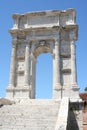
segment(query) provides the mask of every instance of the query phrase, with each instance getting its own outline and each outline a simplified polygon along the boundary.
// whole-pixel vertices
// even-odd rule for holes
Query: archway
[[[11,60],[10,75],[9,84],[7,90],[7,97],[11,99],[12,98],[27,98],[34,99],[36,94],[36,88],[35,84],[36,80],[36,69],[37,59],[40,54],[45,53],[50,53],[52,54],[53,66],[53,98],[57,98],[59,99],[66,96],[73,98],[74,94],[74,97],[78,97],[78,92],[79,88],[77,83],[76,68],[76,54],[75,56],[76,46],[75,41],[77,40],[78,26],[76,25],[75,16],[75,10],[69,10],[64,12],[60,11],[49,11],[42,13],[44,12],[27,13],[22,15],[16,14],[13,15],[14,20],[14,24],[15,23],[13,27],[10,31],[12,38],[12,53]]]
[[[45,54],[41,54],[37,57],[36,72],[36,98],[48,98],[46,99],[51,98],[52,98],[52,88],[53,84],[52,86],[53,83],[52,78],[53,80],[52,75],[53,75],[52,72],[53,74],[52,67],[53,69],[52,65],[53,67],[52,58],[52,57],[50,53],[43,53]]]

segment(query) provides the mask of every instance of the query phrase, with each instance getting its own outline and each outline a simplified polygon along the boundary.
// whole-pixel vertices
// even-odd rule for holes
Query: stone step
[[[21,101],[16,103],[16,104],[4,106],[0,108],[0,130],[54,130],[57,118],[58,112],[60,105],[60,101],[53,99],[51,100],[25,100],[27,101],[21,100]]]
[[[29,99],[31,100],[27,99],[20,99],[22,100],[17,100],[16,102],[17,104],[21,104],[25,105],[23,104],[34,105],[47,105],[48,104],[49,105],[56,104],[61,101],[58,99]]]
[[[3,112],[5,111],[0,112],[0,116],[4,117],[3,116],[9,117],[10,115],[11,117],[14,116],[14,117],[17,116],[21,117],[20,116],[22,117],[25,116],[26,118],[29,117],[32,118],[34,116],[32,115],[41,117],[44,116],[42,117],[46,116],[50,116],[50,113],[53,117],[54,115],[55,117],[58,112],[58,107],[57,109],[53,109],[49,110],[51,109],[46,110],[42,109],[44,110],[40,110],[38,111],[34,109],[28,112],[24,111],[18,111],[8,112],[10,111]],[[35,112],[32,112],[33,111]],[[29,115],[30,116],[28,116],[28,115]]]
[[[28,127],[23,126],[16,128],[11,127],[13,128],[7,127],[3,127],[1,128],[0,126],[0,130],[54,130],[54,127],[48,126],[50,127],[30,127],[32,128]]]

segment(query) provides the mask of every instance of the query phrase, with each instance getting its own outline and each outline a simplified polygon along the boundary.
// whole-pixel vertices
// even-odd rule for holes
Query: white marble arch
[[[12,37],[12,52],[10,70],[10,75],[9,84],[7,88],[7,92],[6,94],[7,98],[20,99],[27,98],[31,99],[35,99],[35,95],[36,69],[36,60],[39,54],[44,53],[50,52],[52,56],[53,60],[53,98],[57,98],[60,99],[65,96],[67,96],[71,98],[78,98],[79,96],[79,89],[77,81],[76,59],[76,45],[75,41],[77,40],[78,36],[78,26],[76,23],[76,13],[74,9],[67,9],[69,10],[60,11],[56,10],[50,11],[37,12],[21,14],[14,14],[13,17],[14,21],[14,25],[12,29],[11,28],[10,33]]]

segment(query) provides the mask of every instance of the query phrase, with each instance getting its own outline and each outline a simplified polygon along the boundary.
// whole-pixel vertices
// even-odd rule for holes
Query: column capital
[[[18,41],[16,40],[18,39],[13,39],[12,42],[12,46],[15,47],[16,46]]]
[[[30,45],[28,41],[26,44],[26,47],[30,47]]]
[[[55,43],[57,41],[59,41],[59,37],[57,38],[58,37],[54,38]]]
[[[55,38],[54,41],[55,39],[55,45],[59,45],[59,40],[60,42],[59,38]]]
[[[75,45],[76,43],[74,39],[70,40],[70,43]]]
[[[33,53],[31,53],[31,60],[35,62],[36,64],[37,61]]]
[[[12,48],[15,48],[16,50],[16,45],[18,44],[12,44]]]
[[[74,40],[72,40],[71,43],[71,56],[73,59],[73,55],[77,54],[76,53],[76,45]],[[75,57],[74,56],[74,58],[75,58]]]
[[[61,84],[60,83],[56,83],[54,87],[54,90],[58,90],[57,91],[62,89],[61,86]]]
[[[26,38],[26,43],[29,44],[31,43],[29,42],[31,42],[29,38]]]
[[[30,44],[28,42],[26,45],[25,57],[27,58],[31,57],[31,55]]]

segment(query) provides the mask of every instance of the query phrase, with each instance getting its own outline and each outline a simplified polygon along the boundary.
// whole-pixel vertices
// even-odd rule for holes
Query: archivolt
[[[53,53],[52,49],[45,45],[43,46],[39,46],[35,48],[34,53],[35,58],[36,57],[42,53],[46,53],[50,52],[52,54]]]

